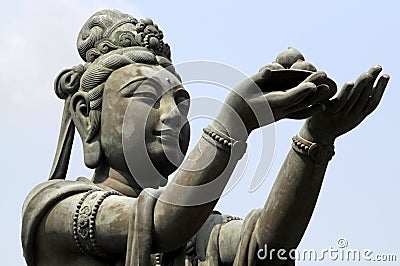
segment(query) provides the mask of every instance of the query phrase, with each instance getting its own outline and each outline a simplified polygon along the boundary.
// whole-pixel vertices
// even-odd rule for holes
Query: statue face
[[[148,168],[153,167],[165,177],[172,173],[182,161],[188,145],[189,137],[189,131],[186,122],[189,106],[189,94],[182,86],[180,82],[173,74],[159,66],[154,66],[142,64],[136,64],[123,67],[113,72],[106,82],[103,97],[101,124],[101,145],[107,161],[114,169],[127,173],[134,168],[144,175],[152,175],[152,171]],[[152,167],[147,163],[151,161]]]

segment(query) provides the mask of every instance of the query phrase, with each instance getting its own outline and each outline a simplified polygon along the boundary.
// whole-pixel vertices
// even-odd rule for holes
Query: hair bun
[[[85,70],[84,66],[83,65],[73,66],[72,68],[63,70],[57,77],[54,84],[54,89],[57,96],[61,99],[65,99],[70,95],[74,94],[79,89],[81,76],[82,76]]]

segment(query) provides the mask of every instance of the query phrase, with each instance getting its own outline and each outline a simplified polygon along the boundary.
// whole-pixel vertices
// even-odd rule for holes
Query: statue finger
[[[380,65],[376,65],[372,67],[371,67],[368,72],[368,74],[370,74],[373,78],[373,80],[376,80],[382,70],[382,67]]]
[[[366,86],[370,81],[373,77],[367,73],[363,73],[356,81],[349,95],[345,105],[342,109],[342,111],[347,112],[349,112],[353,107],[362,93]]]
[[[272,74],[271,69],[265,68],[263,69],[261,69],[258,73],[262,79],[268,78],[271,74],[271,72]]]
[[[373,91],[373,94],[369,96],[369,100],[364,109],[363,112],[366,115],[368,115],[374,111],[377,107],[383,96],[385,90],[387,86],[390,76],[386,74],[383,74],[379,79],[376,86]]]
[[[333,97],[336,93],[337,91],[337,87],[335,83],[330,79],[327,76],[325,72],[320,71],[312,74],[303,81],[304,82],[311,82],[318,86],[321,85],[325,84],[329,86],[329,94],[328,98],[329,98]]]
[[[317,88],[314,83],[309,82],[305,82],[307,83],[302,83],[296,87],[286,91],[281,91],[266,93],[266,97],[271,107],[289,107],[295,105],[303,100],[309,95],[316,92]]]
[[[314,93],[309,94],[306,98],[294,106],[289,107],[289,108],[285,110],[289,113],[295,112],[299,110],[303,109],[312,105],[320,103],[324,103],[329,99],[330,95],[330,87],[324,84],[322,85],[317,86],[317,91]]]
[[[372,95],[375,78],[371,78],[371,79],[365,86],[356,103],[355,103],[350,111],[351,112],[359,113],[360,112],[364,109],[366,105],[369,100],[369,97]]]
[[[354,86],[354,83],[352,82],[346,82],[343,86],[337,97],[333,99],[328,103],[326,105],[327,109],[331,112],[333,112],[333,113],[338,111],[344,107],[351,92]]]
[[[251,77],[252,81],[253,81],[259,86],[261,86],[264,82],[268,81],[267,80],[271,75],[271,69],[267,68],[262,68],[261,70]]]
[[[325,84],[326,84],[327,78],[328,80],[326,73],[322,71],[317,71],[319,72],[316,72],[307,77],[303,82],[311,82],[318,86],[318,85]]]
[[[382,68],[379,64],[375,66],[371,67],[368,72],[372,77],[371,81],[367,83],[367,84],[364,90],[360,96],[356,104],[353,106],[352,111],[357,112],[358,112],[362,111],[365,107],[369,99],[373,92],[374,88],[374,83],[377,78],[382,70]]]

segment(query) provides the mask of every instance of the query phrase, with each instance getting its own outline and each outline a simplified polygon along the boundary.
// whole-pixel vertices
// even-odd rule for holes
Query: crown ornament
[[[163,42],[164,34],[152,20],[148,18],[139,20],[129,15],[116,10],[103,10],[96,13],[89,18],[82,28],[78,36],[77,43],[77,49],[82,59],[86,62],[93,62],[101,55],[117,49],[136,46],[144,47],[156,55],[164,57],[171,61],[171,54],[169,45]]]

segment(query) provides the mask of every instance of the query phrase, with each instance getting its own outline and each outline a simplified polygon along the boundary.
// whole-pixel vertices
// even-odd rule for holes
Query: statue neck
[[[129,176],[129,177],[124,175],[118,171],[103,163],[98,167],[97,167],[93,176],[93,182],[97,185],[106,189],[110,188],[119,192],[127,196],[134,197],[138,196],[142,189],[134,182],[133,178]]]

